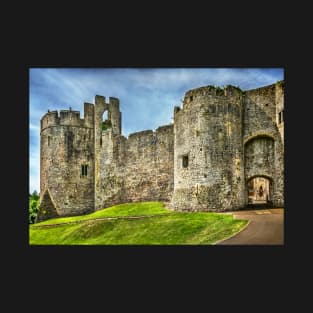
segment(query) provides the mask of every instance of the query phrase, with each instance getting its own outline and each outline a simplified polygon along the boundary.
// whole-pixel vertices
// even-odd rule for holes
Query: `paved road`
[[[227,214],[233,214],[235,218],[241,219],[245,219],[250,220],[249,225],[242,231],[233,237],[217,244],[222,245],[284,245],[284,210],[280,208],[275,209],[255,210],[232,212]]]

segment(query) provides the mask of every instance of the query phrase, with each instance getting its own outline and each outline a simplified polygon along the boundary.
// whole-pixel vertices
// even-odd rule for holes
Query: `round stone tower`
[[[182,108],[174,107],[174,190],[171,205],[174,209],[182,211],[223,211],[231,209],[237,209],[244,206],[244,176],[242,130],[243,94],[238,87],[228,86],[223,89],[211,86],[189,90],[185,95]]]
[[[82,214],[94,210],[94,133],[93,129],[94,109],[93,104],[85,103],[84,111],[84,119],[80,119],[80,112],[71,110],[61,110],[59,115],[57,111],[48,112],[41,118],[40,147],[40,206],[38,214],[38,221],[58,216],[66,216]]]

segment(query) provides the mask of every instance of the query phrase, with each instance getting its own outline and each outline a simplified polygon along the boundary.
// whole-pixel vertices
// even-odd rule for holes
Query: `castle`
[[[251,204],[265,204],[280,207],[284,205],[284,80],[271,85],[246,91],[230,85],[223,88],[208,86],[194,89],[186,92],[182,107],[174,107],[174,123],[151,130],[142,131],[131,134],[127,138],[122,135],[121,122],[122,116],[117,98],[110,97],[108,103],[104,96],[95,96],[95,103],[84,103],[84,118],[80,118],[80,112],[71,110],[49,111],[41,118],[40,167],[40,206],[38,214],[38,221],[59,216],[79,215],[121,203],[141,201],[165,201],[168,207],[180,211],[222,211],[239,209]],[[103,115],[107,113],[107,119],[103,120]]]

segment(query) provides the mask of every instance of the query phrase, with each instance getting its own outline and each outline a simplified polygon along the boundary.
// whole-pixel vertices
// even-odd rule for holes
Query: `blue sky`
[[[180,106],[185,93],[190,89],[208,85],[224,86],[230,84],[237,86],[244,90],[251,89],[274,83],[278,80],[283,79],[283,68],[278,68],[31,68],[29,74],[30,87],[29,110],[30,122],[29,126],[30,144],[29,156],[30,178],[29,191],[40,190],[40,118],[49,110],[59,110],[71,108],[81,112],[81,119],[83,115],[83,102],[94,102],[95,95],[102,95],[108,97],[115,97],[120,99],[120,109],[122,113],[122,132],[125,137],[134,132],[149,129],[154,130],[159,126],[168,124],[172,122],[174,106]]]

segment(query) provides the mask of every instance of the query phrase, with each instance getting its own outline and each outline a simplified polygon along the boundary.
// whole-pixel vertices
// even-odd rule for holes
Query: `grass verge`
[[[93,219],[97,218],[114,217],[134,216],[149,215],[153,215],[167,213],[173,212],[165,208],[163,203],[159,202],[141,202],[137,203],[129,203],[117,205],[88,214],[79,216],[67,217],[63,217],[51,219],[35,224],[35,226],[74,222],[79,221]]]
[[[247,221],[234,219],[232,215],[227,215],[215,213],[183,213],[173,212],[170,214],[161,214],[172,212],[165,208],[161,202],[147,202],[145,203],[133,203],[116,206],[87,215],[67,218],[61,218],[50,220],[30,226],[29,241],[30,245],[193,245],[212,244],[236,233],[246,225]],[[146,217],[138,219],[94,220],[87,220],[85,219],[118,216],[146,215],[156,214],[152,217]],[[47,228],[36,228],[36,225],[46,225],[48,224],[73,221],[82,220],[82,223],[72,224],[57,225]]]

